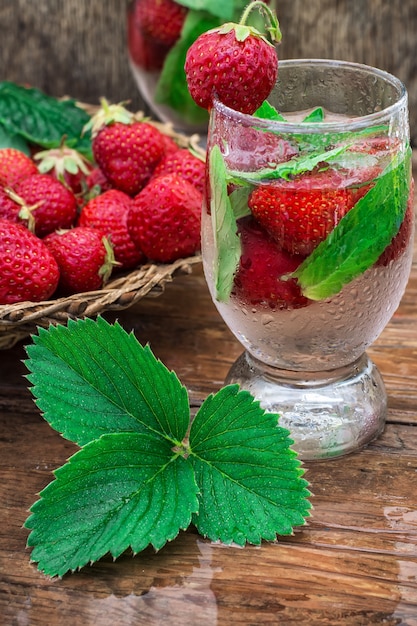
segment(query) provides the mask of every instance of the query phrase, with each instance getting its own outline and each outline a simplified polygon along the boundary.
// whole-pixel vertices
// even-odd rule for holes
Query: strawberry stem
[[[241,25],[245,25],[250,14],[254,9],[258,9],[267,19],[267,23],[265,27],[271,38],[272,42],[277,43],[281,41],[282,37],[277,16],[275,11],[271,9],[261,0],[255,0],[249,4],[243,12],[239,24]]]

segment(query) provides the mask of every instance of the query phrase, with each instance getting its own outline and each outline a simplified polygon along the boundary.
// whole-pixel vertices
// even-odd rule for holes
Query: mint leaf
[[[275,540],[277,535],[291,534],[293,526],[303,524],[309,509],[307,483],[300,477],[303,473],[294,451],[290,447],[289,432],[277,425],[278,416],[264,412],[248,392],[240,390],[236,384],[221,389],[216,395],[207,398],[196,415],[191,427],[190,438],[191,458],[200,490],[198,514],[194,514],[193,521],[200,533],[214,541],[243,545],[247,542],[259,544],[262,539]]]
[[[260,107],[255,111],[254,116],[259,118],[264,119],[275,121],[279,121],[286,122],[285,118],[267,101],[264,101]]]
[[[251,212],[248,206],[248,199],[250,194],[253,189],[252,185],[245,187],[239,187],[235,189],[230,193],[229,198],[231,206],[235,220],[248,216]]]
[[[90,118],[88,114],[72,100],[58,100],[35,88],[28,88],[4,80],[0,85],[0,122],[9,134],[21,136],[25,141],[47,148],[60,147],[64,135],[68,146],[76,149],[87,157],[91,159],[91,140],[88,134],[83,135],[83,128]]]
[[[38,562],[39,568],[50,576],[60,576],[97,560],[109,552],[115,559],[129,547],[136,553],[151,545],[157,550],[176,537],[180,529],[187,529],[191,519],[191,513],[197,511],[196,486],[191,465],[172,451],[170,443],[163,438],[152,434],[138,433],[112,433],[90,443],[72,457],[67,464],[55,472],[56,479],[41,492],[41,498],[32,506],[30,515],[24,526],[32,530],[28,539],[28,546],[34,546],[31,559]]]
[[[42,491],[24,526],[29,529],[28,545],[33,548],[31,558],[49,576],[61,576],[96,560],[108,552],[115,558],[130,547],[136,553],[149,546],[159,549],[194,521],[204,534],[230,541],[258,543],[262,539],[290,533],[292,524],[303,524],[310,507],[307,486],[287,432],[277,426],[277,416],[265,414],[249,394],[231,386],[208,398],[199,411],[191,427],[189,405],[184,406],[183,389],[176,376],[116,323],[112,326],[100,318],[70,321],[68,325],[41,329],[27,350],[29,357],[27,361],[38,404],[47,406],[45,415],[52,425],[84,445],[65,465],[54,472],[56,478]],[[234,522],[221,516],[215,524],[211,517],[217,518],[219,503],[226,503],[231,497],[236,514]]]
[[[247,172],[230,170],[227,173],[227,179],[231,182],[238,182],[242,180],[247,182],[254,183],[262,181],[281,179],[287,179],[312,170],[318,165],[322,163],[332,163],[336,161],[338,157],[347,151],[350,145],[343,145],[335,148],[317,153],[304,155],[297,157],[285,162],[279,163],[274,169],[266,168],[251,172]]]
[[[322,107],[317,107],[308,114],[302,121],[305,123],[309,123],[322,122],[325,118],[325,116],[324,111]]]
[[[411,171],[411,151],[410,148],[401,160],[396,156],[373,186],[342,219],[329,235],[296,270],[293,274],[298,280],[304,295],[310,299],[321,300],[336,294],[348,283],[373,265],[398,231],[403,220],[408,200]]]
[[[227,301],[230,295],[234,277],[241,253],[241,245],[237,230],[236,217],[228,193],[226,167],[219,147],[215,145],[211,150],[209,156],[210,178],[210,208],[214,241],[214,253],[213,268],[216,297],[219,301]]]
[[[33,337],[34,343],[26,348],[30,359],[25,363],[31,374],[27,377],[33,385],[32,392],[37,400],[37,405],[50,425],[65,437],[81,446],[109,432],[138,432],[151,431],[161,433],[177,442],[181,442],[186,433],[189,422],[189,408],[187,391],[179,382],[177,376],[162,365],[154,356],[148,346],[142,347],[137,341],[133,334],[127,334],[119,324],[111,326],[100,316],[96,321],[89,319],[68,322],[67,326],[53,326],[47,331],[40,327],[38,336]]]

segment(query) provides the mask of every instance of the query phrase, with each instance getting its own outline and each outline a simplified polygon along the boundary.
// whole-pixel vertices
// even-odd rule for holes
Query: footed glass
[[[360,450],[384,430],[388,402],[382,376],[365,352],[382,331],[398,307],[407,283],[412,259],[414,224],[407,99],[405,87],[397,78],[373,67],[330,60],[290,60],[279,62],[279,79],[268,101],[254,116],[240,114],[216,100],[210,116],[207,152],[207,186],[202,222],[202,247],[204,270],[211,295],[222,318],[243,346],[244,352],[231,369],[225,383],[236,383],[253,394],[266,410],[280,414],[280,425],[288,428],[300,458],[307,460],[334,457]]]

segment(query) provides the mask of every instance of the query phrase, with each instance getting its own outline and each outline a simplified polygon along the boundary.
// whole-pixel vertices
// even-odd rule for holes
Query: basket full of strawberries
[[[149,120],[141,113],[132,113],[125,106],[110,104],[103,99],[99,108],[83,105],[70,100],[58,101],[37,90],[0,82],[0,349],[8,348],[40,327],[65,322],[70,318],[93,316],[105,311],[127,308],[147,295],[157,295],[178,272],[190,272],[193,265],[200,262],[200,217],[205,164],[205,154],[198,144],[198,138],[178,134],[168,125]]]

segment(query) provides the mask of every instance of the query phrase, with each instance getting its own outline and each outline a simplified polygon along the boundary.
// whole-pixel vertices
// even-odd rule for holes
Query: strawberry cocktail
[[[301,457],[311,459],[335,456],[358,450],[383,431],[386,411],[386,394],[381,376],[365,351],[380,334],[398,306],[408,279],[412,257],[413,215],[411,169],[406,90],[400,81],[383,71],[356,64],[323,60],[280,61],[277,83],[267,100],[252,114],[243,113],[214,98],[210,117],[207,157],[208,181],[202,219],[202,246],[205,276],[218,311],[246,350],[230,371],[227,382],[236,382],[256,396],[266,410],[280,414],[280,425],[288,427]]]

